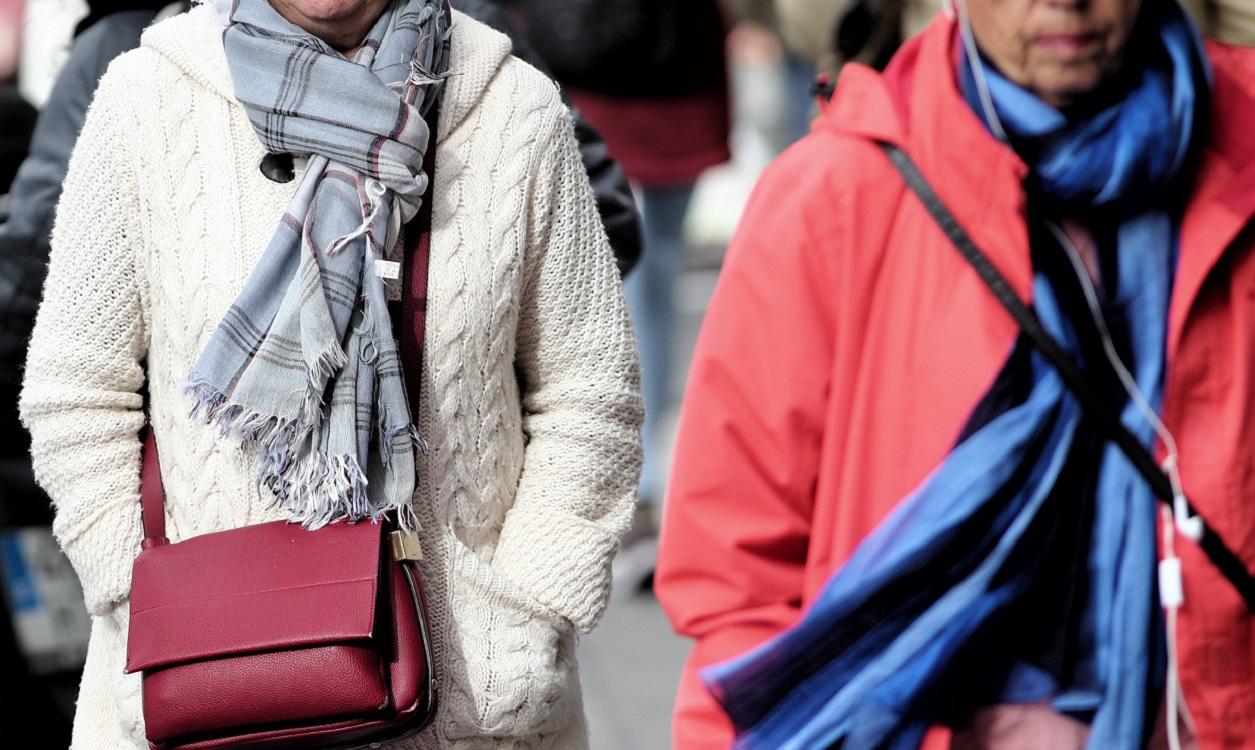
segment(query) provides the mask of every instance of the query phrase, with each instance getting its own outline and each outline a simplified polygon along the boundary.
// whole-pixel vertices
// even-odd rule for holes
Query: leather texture
[[[143,680],[143,698],[148,740],[157,742],[200,733],[312,720],[328,716],[350,716],[376,711],[389,704],[389,698],[382,659],[375,648],[338,645],[267,653],[200,662],[155,671]],[[239,689],[239,685],[265,685],[265,690]],[[274,680],[274,675],[288,675],[294,679]],[[185,700],[188,695],[198,696],[195,700]]]
[[[314,532],[280,521],[195,537],[177,544],[164,544],[142,550],[134,563],[127,670],[131,672],[216,657],[365,640],[373,635],[385,525],[334,523]]]
[[[333,524],[314,532],[278,521],[146,548],[136,560],[127,670],[143,670],[144,723],[152,750],[204,750],[229,747],[266,749],[346,747],[401,736],[420,730],[434,715],[436,697],[422,588],[412,564],[394,562],[382,541],[391,528],[386,524]]]
[[[427,647],[426,624],[419,619],[426,610],[417,574],[410,564],[394,565],[392,588],[392,607],[385,613],[390,616],[391,643],[389,669],[390,687],[395,709],[399,712],[412,711],[420,707],[424,697],[424,688],[429,682],[431,665],[425,651]]]
[[[150,425],[145,425],[143,432],[141,471],[141,511],[144,534],[143,549],[169,542],[165,534],[165,495],[160,472],[160,467],[155,437]]]

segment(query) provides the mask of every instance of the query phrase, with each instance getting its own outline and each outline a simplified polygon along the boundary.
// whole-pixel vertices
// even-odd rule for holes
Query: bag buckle
[[[394,560],[398,562],[409,561],[419,561],[423,559],[423,554],[420,540],[417,532],[395,531],[390,534]]]

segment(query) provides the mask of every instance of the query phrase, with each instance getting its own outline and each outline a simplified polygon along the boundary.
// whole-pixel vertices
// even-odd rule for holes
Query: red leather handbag
[[[126,673],[142,672],[142,701],[148,741],[152,750],[335,748],[356,747],[418,732],[433,719],[438,701],[422,586],[414,561],[422,558],[417,536],[396,530],[391,522],[333,523],[315,531],[280,521],[199,536],[171,544],[165,535],[164,494],[152,430],[146,432],[141,483],[145,540],[133,567]],[[418,403],[417,385],[424,333],[431,208],[430,189],[415,222],[420,229],[416,246],[408,253],[401,310],[401,354],[413,405]],[[435,148],[429,148],[424,170],[432,175]]]
[[[313,532],[283,520],[205,535],[172,544],[165,538],[161,490],[145,493],[143,549],[134,563],[126,672],[143,671],[142,697],[147,736],[152,750],[207,750],[211,748],[314,748],[347,747],[415,733],[432,719],[437,702],[422,586],[412,562],[421,555],[415,536],[392,530],[390,523],[334,523]],[[145,445],[145,487],[160,484],[151,430]]]

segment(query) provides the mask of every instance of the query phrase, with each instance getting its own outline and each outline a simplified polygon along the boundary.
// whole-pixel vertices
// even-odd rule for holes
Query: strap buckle
[[[398,562],[409,561],[419,561],[423,559],[422,546],[417,532],[395,531],[390,534],[394,561]]]

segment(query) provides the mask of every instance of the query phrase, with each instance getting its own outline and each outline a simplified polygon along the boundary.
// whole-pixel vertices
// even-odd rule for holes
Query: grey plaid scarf
[[[213,0],[224,23],[223,41],[236,94],[268,152],[310,155],[307,171],[258,264],[193,367],[186,389],[194,400],[193,413],[257,455],[259,482],[273,490],[277,503],[309,529],[343,518],[375,520],[393,509],[406,529],[418,526],[410,503],[416,478],[415,450],[421,443],[411,417],[382,281],[375,264],[399,237],[401,226],[416,214],[429,178],[420,170],[430,137],[424,118],[435,101],[447,69],[451,20],[448,0],[398,0],[385,11],[351,61],[280,16],[266,0]]]

